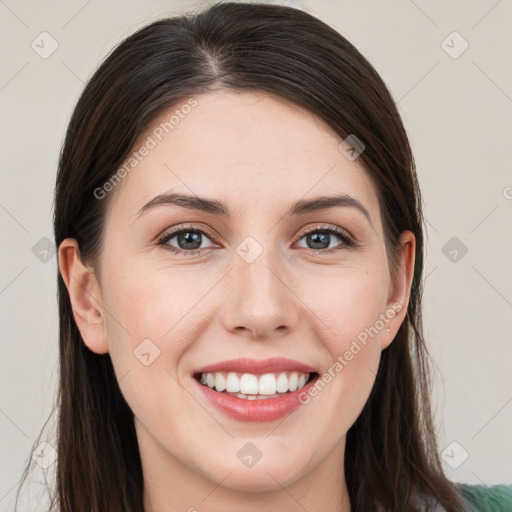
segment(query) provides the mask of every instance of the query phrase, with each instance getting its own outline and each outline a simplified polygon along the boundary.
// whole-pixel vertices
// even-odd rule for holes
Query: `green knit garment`
[[[471,507],[471,512],[512,512],[512,484],[499,484],[490,486],[480,485],[475,485],[456,483],[456,485],[463,497],[467,500]]]

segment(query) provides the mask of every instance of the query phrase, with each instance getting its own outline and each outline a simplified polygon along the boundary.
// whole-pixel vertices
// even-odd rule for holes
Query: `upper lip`
[[[195,370],[194,374],[221,372],[234,372],[258,374],[270,373],[284,371],[296,371],[304,373],[316,373],[316,370],[310,366],[294,360],[278,357],[280,358],[272,358],[263,360],[259,360],[247,358],[240,358],[211,364],[207,366]]]

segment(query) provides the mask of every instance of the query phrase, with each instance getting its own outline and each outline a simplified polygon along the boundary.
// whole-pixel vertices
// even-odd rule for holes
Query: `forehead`
[[[229,205],[234,213],[270,211],[274,204],[286,209],[289,203],[311,196],[336,193],[352,195],[365,205],[374,220],[379,218],[377,196],[366,171],[358,161],[349,161],[338,148],[342,139],[320,118],[308,110],[277,96],[262,92],[238,92],[218,90],[188,98],[161,113],[139,137],[130,158],[136,153],[137,157],[121,182],[115,189],[110,208],[128,219],[134,219],[139,209],[156,195],[170,191],[215,198]]]

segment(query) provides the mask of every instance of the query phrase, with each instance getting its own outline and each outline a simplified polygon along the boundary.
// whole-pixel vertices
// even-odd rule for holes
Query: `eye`
[[[214,244],[209,247],[202,247],[205,238],[208,239],[215,237],[208,229],[190,226],[188,227],[181,227],[165,233],[158,241],[158,245],[163,245],[168,250],[172,252],[183,256],[188,255],[194,255],[200,253],[202,249],[218,247]],[[317,253],[324,254],[355,247],[357,242],[344,230],[338,227],[326,226],[319,226],[302,234],[299,240],[306,239],[306,244],[313,246],[305,248]],[[341,242],[333,247],[330,243],[337,238]],[[175,239],[174,244],[170,242]]]
[[[165,245],[167,249],[174,253],[178,253],[182,255],[192,254],[196,254],[200,252],[200,250],[206,248],[201,246],[204,238],[214,237],[206,228],[198,228],[190,226],[191,227],[180,228],[164,234],[163,237],[158,240],[158,245]],[[177,247],[169,243],[175,238],[175,243]]]
[[[310,249],[317,253],[330,253],[336,251],[354,247],[356,245],[354,240],[344,229],[327,226],[321,226],[303,233],[299,240],[306,239],[306,244],[310,244],[311,247],[306,246],[306,248]],[[333,240],[333,236],[342,242],[334,246],[330,245]]]

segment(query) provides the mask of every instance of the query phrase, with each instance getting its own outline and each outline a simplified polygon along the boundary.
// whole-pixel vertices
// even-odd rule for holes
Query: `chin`
[[[218,464],[213,474],[211,468],[205,476],[215,482],[222,482],[222,487],[236,491],[243,492],[270,492],[278,490],[282,490],[282,486],[288,486],[302,477],[303,469],[299,461],[293,460],[285,456],[276,456],[275,451],[273,457],[266,460],[264,455],[251,467],[247,467],[235,457],[235,464]]]

